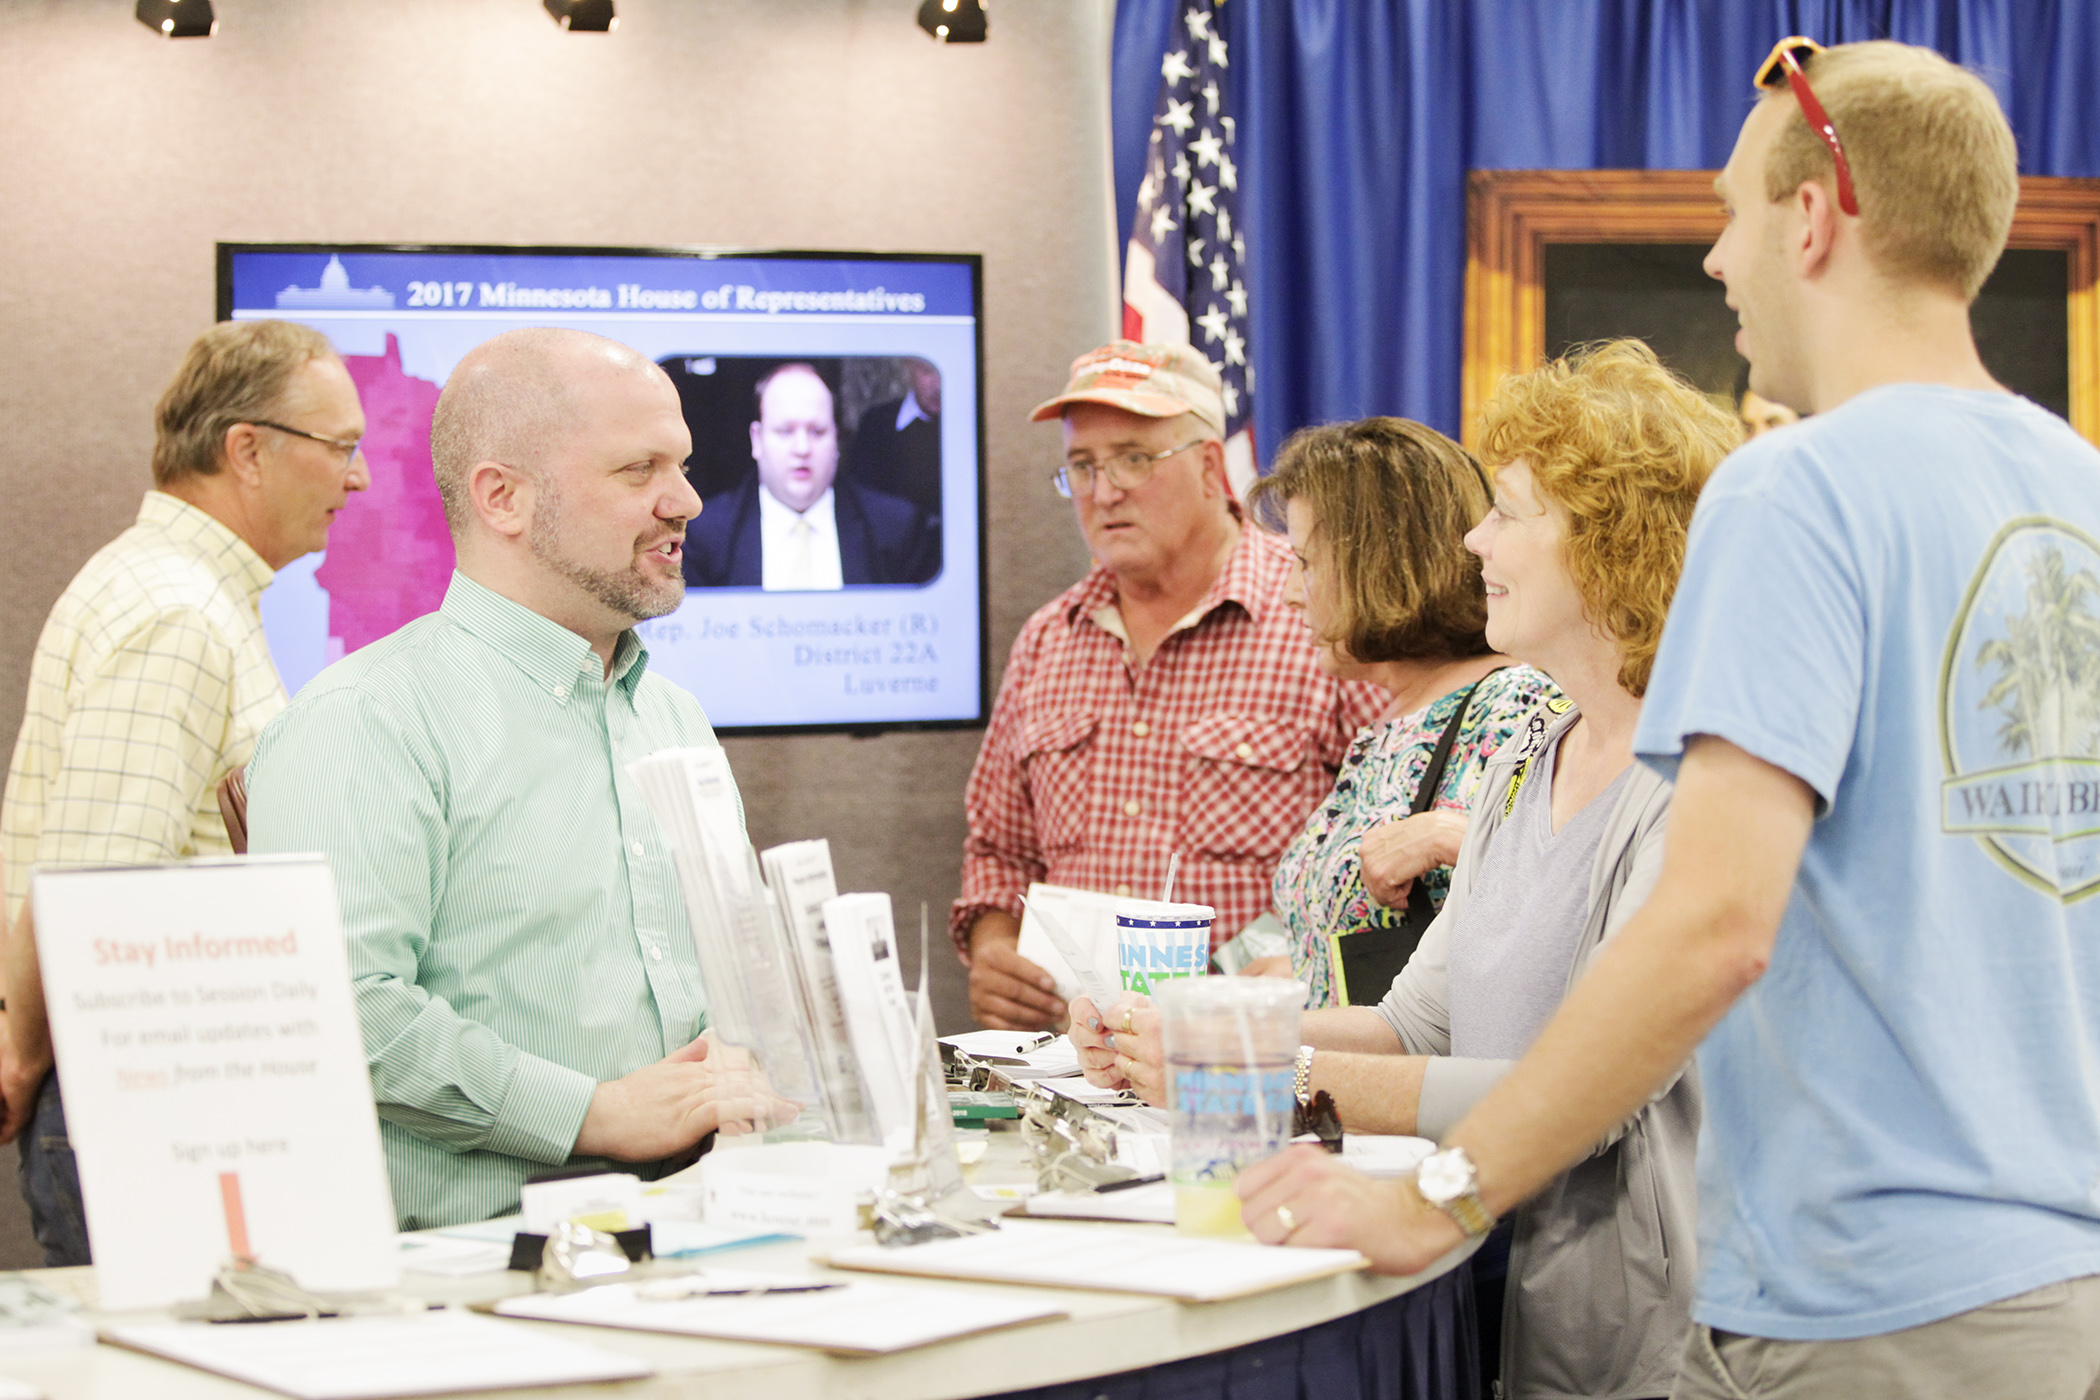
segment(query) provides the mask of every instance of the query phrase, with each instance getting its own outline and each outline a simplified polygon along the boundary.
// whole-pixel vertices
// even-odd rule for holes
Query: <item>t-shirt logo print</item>
[[[1972,835],[2012,874],[2068,904],[2100,890],[2100,542],[2060,520],[2032,516],[2012,521],[1993,540],[1972,580],[1948,640],[1940,688],[1940,724],[1946,779],[1942,785],[1941,829],[1951,835]]]

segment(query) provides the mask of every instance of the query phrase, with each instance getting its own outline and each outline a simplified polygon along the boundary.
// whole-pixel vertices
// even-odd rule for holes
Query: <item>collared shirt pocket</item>
[[[1065,711],[1029,721],[1022,738],[1020,763],[1041,850],[1047,858],[1079,849],[1087,824],[1087,812],[1093,765],[1093,737],[1099,723],[1095,714]]]
[[[1329,773],[1311,760],[1312,738],[1303,727],[1272,719],[1219,714],[1188,724],[1180,735],[1187,754],[1180,843],[1191,854],[1224,860],[1259,860],[1273,863],[1301,828],[1309,811],[1332,783]]]

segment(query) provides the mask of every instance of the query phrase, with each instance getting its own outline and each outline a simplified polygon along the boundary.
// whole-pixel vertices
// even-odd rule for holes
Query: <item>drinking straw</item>
[[[1269,1117],[1252,1039],[1250,1018],[1243,998],[1236,995],[1233,999],[1233,1012],[1240,1040],[1247,1079],[1251,1082],[1257,1133],[1264,1142],[1270,1141]]]
[[[1179,861],[1179,851],[1170,851],[1170,859],[1161,900],[1162,903],[1172,903],[1172,897]]]

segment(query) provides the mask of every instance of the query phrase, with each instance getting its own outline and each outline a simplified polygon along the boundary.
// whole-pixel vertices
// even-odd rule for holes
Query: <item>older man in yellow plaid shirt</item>
[[[36,646],[25,711],[0,808],[0,857],[4,857],[8,940],[5,967],[7,1036],[0,1044],[0,1141],[23,1134],[22,1183],[39,1241],[52,1265],[90,1262],[77,1178],[52,1061],[27,893],[34,867],[144,863],[231,851],[215,798],[218,781],[249,759],[262,728],[287,702],[261,630],[257,599],[280,568],[324,546],[332,517],[368,480],[357,445],[365,423],[354,384],[323,335],[295,323],[221,323],[194,343],[157,409],[153,480],[134,525],[92,557],[57,601]]]

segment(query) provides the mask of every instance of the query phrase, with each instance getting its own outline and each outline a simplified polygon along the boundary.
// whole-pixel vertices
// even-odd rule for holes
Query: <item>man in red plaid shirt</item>
[[[1304,623],[1282,600],[1291,555],[1287,542],[1247,522],[1228,483],[1222,439],[1225,413],[1218,373],[1194,348],[1115,341],[1077,359],[1066,391],[1035,409],[1034,421],[1062,418],[1066,460],[1054,483],[1072,501],[1095,563],[1084,578],[1031,617],[1016,640],[966,797],[970,831],[951,931],[969,971],[972,1011],[991,1028],[1044,1029],[1065,1015],[1050,974],[1017,952],[1022,896],[1032,881],[1150,897],[1161,889],[1172,852],[1181,854],[1176,895],[1217,908],[1214,942],[1229,939],[1268,907],[1271,876],[1281,853],[1328,790],[1353,735],[1382,712],[1385,694],[1367,683],[1339,683],[1321,672]]]

